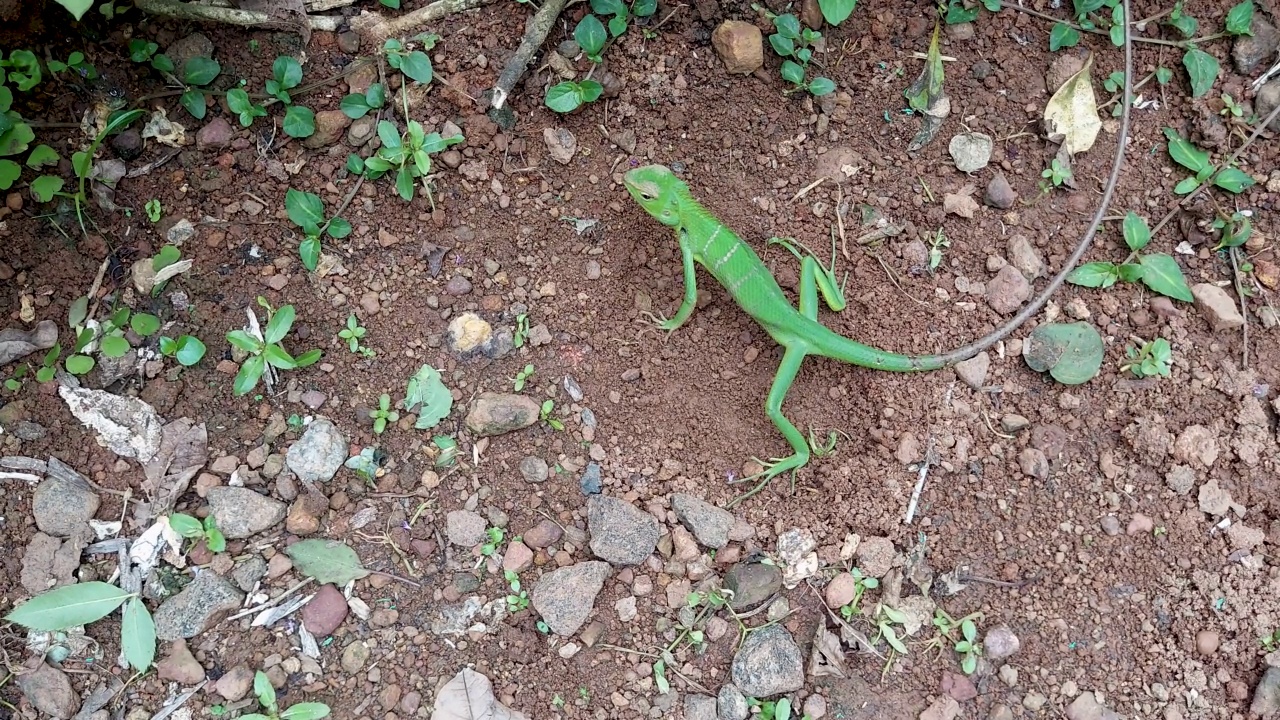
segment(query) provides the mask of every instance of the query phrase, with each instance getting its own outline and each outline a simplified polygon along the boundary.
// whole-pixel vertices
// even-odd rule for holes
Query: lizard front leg
[[[793,472],[809,462],[810,450],[806,437],[783,415],[782,405],[806,355],[808,348],[798,344],[787,347],[765,403],[765,412],[793,449],[795,454],[782,458],[774,458],[767,462],[757,461],[765,468],[762,472],[742,479],[747,482],[759,478],[759,482],[748,492],[730,502],[726,507],[730,508],[758,493],[775,477],[786,472]]]
[[[688,320],[695,308],[697,299],[695,258],[687,231],[680,227],[677,231],[682,259],[684,286],[684,295],[680,306],[675,315],[670,319],[648,312],[644,313],[657,327],[668,332],[676,330]]]

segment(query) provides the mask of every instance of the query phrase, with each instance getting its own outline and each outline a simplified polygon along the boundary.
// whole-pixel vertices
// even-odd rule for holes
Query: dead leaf
[[[847,646],[859,653],[879,655],[873,645],[865,634],[855,629],[847,623],[841,625],[840,637],[843,643]]]
[[[1044,111],[1044,125],[1051,138],[1056,135],[1063,135],[1062,144],[1071,155],[1089,150],[1095,141],[1102,124],[1099,115],[1090,73],[1094,57],[1090,53],[1081,69],[1064,83],[1049,100]]]
[[[158,108],[152,114],[145,125],[141,133],[143,139],[154,138],[160,143],[174,148],[182,147],[185,143],[185,129],[182,125],[169,121],[165,108]]]
[[[815,630],[810,657],[809,672],[812,677],[833,676],[843,678],[847,677],[848,670],[844,654],[844,649],[836,635],[826,628],[825,624],[820,622]]]
[[[205,424],[195,425],[191,419],[183,417],[163,426],[160,447],[157,453],[144,467],[146,479],[142,487],[151,500],[151,516],[167,515],[175,506],[178,499],[187,491],[190,481],[208,461],[208,437]]]
[[[949,193],[944,195],[943,206],[945,212],[967,218],[972,218],[979,208],[979,204],[972,196],[974,187],[969,184],[956,193]]]
[[[950,112],[950,102],[945,93],[944,84],[944,70],[938,43],[939,39],[940,25],[935,21],[935,27],[927,57],[925,67],[920,76],[904,93],[912,110],[922,114],[922,126],[907,148],[910,153],[918,150],[932,141]]]
[[[465,668],[438,691],[430,720],[527,720],[527,716],[517,711],[512,710],[499,702],[494,694],[491,682],[487,677],[469,668]]]
[[[34,329],[29,331],[16,328],[11,328],[0,331],[0,365],[5,365],[36,351],[50,348],[57,343],[58,335],[58,326],[53,320],[44,320],[37,324]]]

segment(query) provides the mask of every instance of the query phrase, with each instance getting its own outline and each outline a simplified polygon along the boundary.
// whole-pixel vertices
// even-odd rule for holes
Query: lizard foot
[[[791,472],[792,488],[794,492],[795,471],[807,463],[808,458],[797,453],[784,458],[772,458],[767,462],[754,457],[753,460],[761,465],[764,469],[758,473],[732,482],[748,482],[759,479],[759,481],[752,489],[728,503],[726,509],[731,508],[757,494],[762,490],[777,476],[786,473]]]
[[[664,316],[646,311],[642,313],[653,325],[660,329],[670,333],[679,328],[682,323],[674,319],[669,319]]]

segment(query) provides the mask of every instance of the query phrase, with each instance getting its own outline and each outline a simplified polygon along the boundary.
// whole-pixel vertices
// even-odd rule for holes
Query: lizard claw
[[[644,311],[642,314],[654,325],[660,329],[671,333],[679,327],[679,323],[660,314],[656,315],[652,312]]]

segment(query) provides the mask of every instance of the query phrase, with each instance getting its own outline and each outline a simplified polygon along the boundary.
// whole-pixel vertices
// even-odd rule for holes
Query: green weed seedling
[[[183,65],[181,78],[177,80],[183,87],[183,92],[179,99],[179,103],[196,119],[204,119],[207,113],[207,104],[205,94],[205,86],[209,85],[221,73],[221,66],[217,61],[206,57],[194,57],[187,60]]]
[[[529,333],[529,323],[527,314],[521,313],[516,316],[516,326],[512,340],[514,348],[519,349],[525,344]]]
[[[1131,211],[1126,214],[1122,224],[1124,239],[1131,252],[1124,262],[1118,264],[1110,262],[1093,262],[1085,264],[1074,270],[1066,277],[1069,282],[1086,287],[1101,288],[1111,287],[1118,280],[1129,282],[1141,282],[1151,290],[1162,295],[1189,303],[1193,301],[1193,297],[1177,261],[1170,255],[1162,253],[1139,254],[1151,241],[1150,231],[1144,219]]]
[[[1243,107],[1228,93],[1223,93],[1221,98],[1223,103],[1223,109],[1219,111],[1221,115],[1233,118],[1241,118],[1244,113]]]
[[[1215,218],[1210,228],[1220,232],[1219,242],[1214,248],[1215,252],[1224,249],[1238,247],[1245,244],[1252,235],[1252,226],[1250,217],[1236,210],[1229,219],[1221,216]]]
[[[282,123],[282,129],[286,135],[299,139],[311,136],[315,131],[315,116],[312,110],[303,106],[294,104],[289,91],[299,85],[303,76],[301,65],[295,58],[288,56],[280,56],[274,62],[272,68],[272,76],[266,83],[266,92],[287,107]]]
[[[524,387],[528,379],[534,375],[536,367],[532,364],[526,364],[516,375],[512,380],[515,392],[520,392]]]
[[[1052,159],[1049,167],[1042,171],[1041,177],[1046,181],[1045,186],[1046,190],[1049,186],[1056,187],[1060,187],[1065,183],[1073,179],[1073,174],[1069,166],[1064,165],[1060,159],[1056,157]]]
[[[278,708],[276,692],[267,675],[261,671],[256,671],[254,679],[253,688],[254,694],[264,712],[241,715],[241,720],[318,720],[329,716],[331,710],[327,704],[316,702],[297,703],[282,711]]]
[[[1163,132],[1168,140],[1168,147],[1171,158],[1178,164],[1191,171],[1195,176],[1185,178],[1175,186],[1174,192],[1180,195],[1185,195],[1198,190],[1202,184],[1209,183],[1234,194],[1238,194],[1255,184],[1252,177],[1232,165],[1228,165],[1220,167],[1211,163],[1209,153],[1198,148],[1171,128],[1166,127]]]
[[[523,590],[518,576],[514,571],[506,570],[504,576],[509,585],[511,593],[505,597],[509,613],[513,613],[518,612],[528,607],[530,601],[526,590]]]
[[[1130,371],[1137,377],[1142,378],[1160,376],[1169,377],[1171,372],[1172,349],[1169,341],[1163,338],[1157,338],[1152,341],[1143,343],[1140,348],[1130,344],[1126,350],[1127,362],[1121,368],[1121,372]]]
[[[257,385],[268,364],[278,370],[290,370],[306,367],[318,361],[322,355],[322,350],[313,349],[296,358],[289,354],[281,344],[291,328],[296,316],[293,305],[284,305],[273,313],[268,309],[269,319],[261,340],[242,330],[234,330],[227,333],[227,339],[233,345],[249,354],[236,376],[233,385],[233,395],[242,396],[253,390]],[[259,297],[259,303],[265,305],[265,299]]]
[[[157,199],[153,198],[145,203],[144,210],[149,220],[153,223],[158,223],[162,216],[162,203]]]
[[[246,91],[242,88],[235,88],[228,91],[226,97],[228,109],[236,115],[241,126],[246,128],[251,126],[257,117],[267,117],[267,111],[263,105],[253,102]]]
[[[399,413],[395,411],[391,408],[391,400],[389,395],[385,393],[380,396],[378,408],[370,411],[370,416],[374,422],[373,427],[374,433],[380,435],[385,431],[386,427],[389,422],[395,422],[399,420]]]
[[[899,636],[898,630],[894,626],[904,624],[907,618],[905,614],[898,610],[880,602],[876,607],[872,620],[877,629],[877,634],[873,641],[873,644],[881,639],[885,640],[892,649],[903,655],[909,652]]]
[[[364,327],[360,326],[357,317],[352,312],[347,319],[345,328],[339,331],[338,336],[347,343],[351,353],[359,353],[366,357],[373,357],[375,353],[370,349],[361,345],[360,340],[365,336],[367,331]]]
[[[502,528],[494,526],[487,529],[486,533],[488,541],[481,545],[480,552],[482,556],[489,557],[494,555],[501,546],[505,538],[505,532]]]
[[[977,632],[976,623],[971,618],[965,618],[961,623],[961,628],[962,639],[956,642],[953,647],[956,653],[960,655],[962,669],[966,675],[971,675],[976,671],[978,658],[980,657],[982,650],[981,644],[977,642]]]
[[[410,79],[422,84],[429,84],[433,79],[433,68],[429,57],[425,52],[432,49],[439,39],[439,35],[423,33],[415,37],[415,41],[420,42],[423,46],[423,50],[406,50],[404,45],[401,41],[394,39],[385,40],[383,50],[389,65]]]
[[[824,441],[810,429],[808,435],[807,442],[814,457],[819,458],[827,457],[835,453],[840,432],[836,430],[830,430]]]
[[[355,93],[349,94],[343,98],[340,104],[340,108],[346,116],[354,120],[364,117],[372,110],[382,109],[386,104],[386,89],[381,83],[372,83],[364,93]]]
[[[570,113],[585,105],[598,100],[603,92],[603,86],[598,82],[590,78],[590,72],[587,77],[580,81],[563,81],[548,88],[544,101],[545,105],[552,110],[559,113]],[[608,37],[604,25],[595,15],[586,14],[574,29],[574,38],[583,54],[596,66],[603,62],[602,56]],[[604,0],[611,6],[627,7],[619,0]]]
[[[602,16],[612,16],[608,23],[608,28],[611,35],[616,38],[625,33],[628,27],[628,21],[631,16],[640,17],[650,17],[657,11],[657,0],[635,0],[629,5],[623,0],[591,0],[590,4],[593,12]]]
[[[305,269],[314,272],[318,265],[321,252],[321,236],[326,233],[333,239],[341,239],[349,236],[353,228],[348,221],[338,216],[326,219],[322,200],[315,194],[290,188],[286,193],[285,206],[289,219],[302,230],[304,237],[299,246],[299,254]]]
[[[363,160],[354,154],[348,157],[348,170],[355,173],[361,173],[371,180],[375,180],[389,173],[394,174],[396,191],[406,203],[414,198],[416,185],[420,184],[422,193],[427,197],[434,210],[434,199],[429,180],[432,166],[431,156],[465,140],[462,134],[444,138],[437,132],[427,133],[418,121],[408,121],[406,132],[402,135],[389,120],[380,120],[377,127],[377,132],[382,144],[375,155]]]
[[[151,615],[138,595],[101,581],[90,581],[62,587],[40,594],[11,611],[3,620],[32,630],[50,632],[64,631],[74,627],[88,625],[107,616],[123,605],[123,615],[120,622],[120,646],[130,666],[138,673],[145,672],[154,662],[156,639],[155,626]]]
[[[1280,647],[1280,628],[1269,634],[1262,636],[1259,640],[1260,644],[1265,652],[1269,653],[1273,652]]]
[[[564,427],[563,422],[556,418],[553,414],[555,407],[554,400],[548,399],[541,404],[540,411],[540,420],[547,423],[549,426],[558,431],[563,431]]]
[[[159,337],[159,349],[162,355],[175,358],[181,365],[189,367],[195,365],[205,356],[207,348],[197,337],[190,335],[181,335],[176,340],[168,337]]]
[[[878,588],[879,582],[877,578],[865,576],[859,568],[855,567],[849,571],[855,582],[855,593],[853,599],[848,603],[840,608],[841,615],[846,621],[861,613],[860,603],[867,590]]]
[[[945,250],[949,248],[951,244],[949,239],[945,234],[941,226],[938,231],[928,236],[929,251],[928,252],[928,266],[931,274],[935,272],[942,262]]]
[[[816,77],[811,80],[806,81],[807,68],[812,58],[813,52],[811,45],[821,37],[820,33],[809,28],[802,28],[799,20],[796,15],[788,13],[774,17],[775,33],[768,37],[770,45],[778,55],[784,58],[781,68],[781,77],[792,85],[787,94],[807,89],[814,97],[829,94],[835,90],[835,83],[826,77]]]
[[[84,79],[91,80],[99,77],[95,67],[86,61],[85,55],[78,51],[72,51],[65,62],[53,59],[47,60],[47,65],[50,71],[55,74],[73,70]]]
[[[981,0],[981,5],[961,0],[946,0],[943,20],[944,24],[952,25],[975,21],[979,15],[980,9],[984,8],[990,12],[995,13],[1001,10],[1001,0]]]
[[[760,700],[750,696],[746,701],[750,707],[758,709],[757,720],[791,720],[793,716],[793,705],[790,697],[783,697],[776,700]],[[799,720],[809,720],[810,716],[806,714]]]
[[[148,63],[154,69],[162,73],[173,74],[176,69],[174,63],[167,55],[158,52],[159,48],[157,43],[137,38],[133,38],[126,44],[131,60],[136,63]]]
[[[226,540],[224,535],[217,527],[215,518],[211,515],[205,518],[203,522],[192,516],[181,513],[173,513],[168,518],[169,525],[178,535],[184,538],[199,540],[203,539],[208,550],[215,553],[223,552],[226,548]]]

